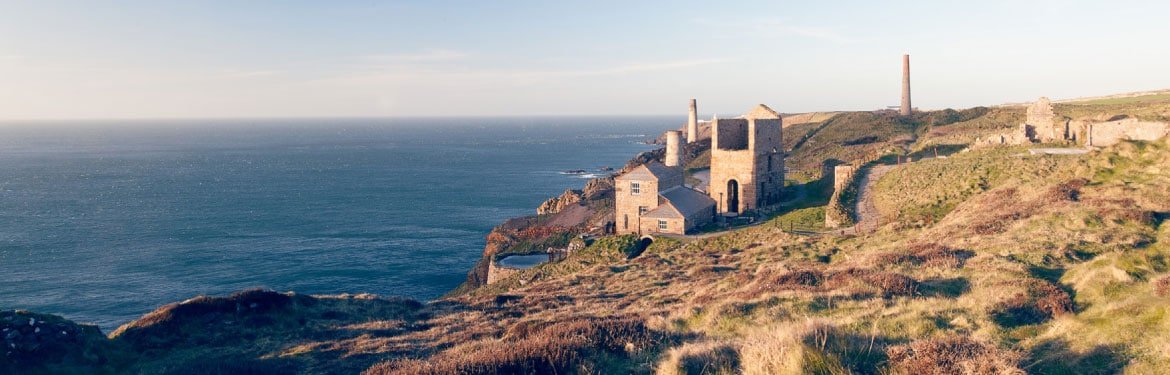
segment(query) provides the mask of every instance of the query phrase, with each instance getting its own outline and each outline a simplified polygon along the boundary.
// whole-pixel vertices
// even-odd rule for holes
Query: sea
[[[605,174],[599,167],[619,168],[637,153],[655,148],[643,142],[683,122],[673,117],[529,117],[493,118],[51,121],[0,123],[0,309],[22,309],[59,315],[109,331],[163,305],[201,295],[220,295],[255,287],[310,294],[368,293],[431,300],[458,286],[479,257],[490,229],[508,218],[534,214],[539,203],[570,188],[582,188],[585,179]],[[587,170],[587,175],[565,174],[565,170]]]

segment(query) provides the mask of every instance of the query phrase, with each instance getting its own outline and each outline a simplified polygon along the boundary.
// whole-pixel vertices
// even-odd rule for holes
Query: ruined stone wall
[[[843,206],[842,197],[843,192],[850,187],[858,176],[856,176],[857,168],[851,165],[838,165],[833,168],[833,173],[834,189],[830,198],[830,203],[826,206],[825,219],[825,224],[826,228],[837,228],[848,224],[852,224],[848,214],[848,210]]]
[[[849,165],[838,165],[833,168],[833,173],[834,189],[833,194],[835,195],[840,193],[850,182],[856,170],[855,166]]]
[[[1124,140],[1135,140],[1152,141],[1167,136],[1170,131],[1170,124],[1159,122],[1151,122],[1143,121],[1133,118],[1129,118],[1121,120],[1089,124],[1086,144],[1090,146],[1102,147],[1112,145]]]
[[[717,202],[717,212],[723,213],[732,211],[728,205],[730,195],[728,189],[728,182],[734,179],[737,183],[739,188],[739,203],[735,211],[741,213],[747,210],[755,208],[756,187],[755,170],[755,155],[752,150],[740,150],[734,151],[713,149],[711,153],[711,161],[710,184],[708,190],[709,196]]]
[[[504,267],[497,265],[495,261],[489,262],[487,283],[491,284],[507,278],[520,272],[521,270]]]
[[[632,233],[639,233],[640,215],[639,207],[644,207],[650,211],[659,205],[659,183],[653,180],[643,181],[637,181],[618,179],[615,182],[615,221],[617,233],[621,234]],[[639,194],[632,194],[631,184],[635,182],[641,183]]]
[[[712,149],[731,150],[743,150],[748,148],[748,120],[744,119],[715,119],[712,128]]]
[[[1064,141],[1068,138],[1067,123],[1062,119],[1057,118],[1053,110],[1050,100],[1046,97],[1042,97],[1027,108],[1025,124],[1030,125],[1035,133],[1027,135],[1031,140],[1042,142]]]
[[[753,119],[750,124],[753,136],[749,143],[756,156],[754,169],[755,168],[757,199],[753,202],[753,207],[759,207],[780,202],[784,181],[784,157],[782,141],[782,119]]]
[[[711,177],[708,193],[711,198],[717,201],[717,213],[736,212],[740,213],[780,201],[784,180],[784,165],[782,139],[782,119],[752,118],[750,119],[719,119],[713,129],[713,144],[718,144],[722,147],[713,147],[711,153]],[[738,203],[736,207],[729,207],[731,194],[728,184],[733,180],[738,184]]]

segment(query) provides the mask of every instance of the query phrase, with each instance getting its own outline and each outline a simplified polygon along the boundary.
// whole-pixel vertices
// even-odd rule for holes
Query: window
[[[647,206],[639,206],[638,210],[639,214],[639,216],[643,215],[647,212],[649,211]]]
[[[661,230],[666,230],[667,228],[667,221],[662,219],[659,219],[658,222],[658,229]]]
[[[636,195],[640,194],[640,190],[641,190],[640,186],[640,182],[631,182],[630,185],[631,193],[632,195]]]
[[[623,215],[623,229],[629,229],[629,224],[628,215]]]

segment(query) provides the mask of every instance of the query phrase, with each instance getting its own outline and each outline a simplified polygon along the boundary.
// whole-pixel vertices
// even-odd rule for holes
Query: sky
[[[958,108],[1034,100],[1038,97],[1067,98],[1170,88],[1170,2],[1162,1],[742,1],[110,1],[0,0],[0,120],[43,119],[485,116],[563,115],[685,115],[688,99],[697,97],[702,114],[737,115],[762,102],[781,112],[868,110],[899,104],[902,54],[911,54],[914,104],[921,109]]]

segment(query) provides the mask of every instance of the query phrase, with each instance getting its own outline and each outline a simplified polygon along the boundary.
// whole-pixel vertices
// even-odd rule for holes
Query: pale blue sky
[[[734,115],[762,102],[784,112],[873,109],[898,104],[901,53],[912,54],[915,105],[924,108],[964,107],[1030,100],[1042,95],[1059,98],[1170,88],[1170,1],[1007,1],[839,2],[541,1],[18,1],[0,1],[0,119],[57,118],[252,117],[508,115],[574,115],[683,114],[689,97],[699,98],[701,112]]]

